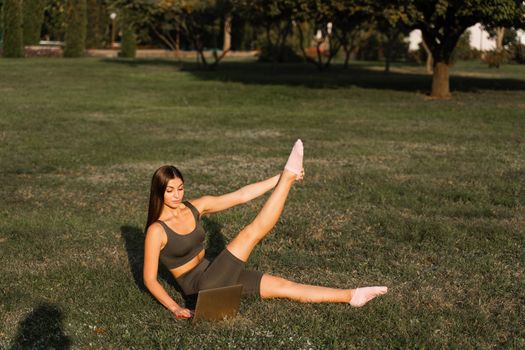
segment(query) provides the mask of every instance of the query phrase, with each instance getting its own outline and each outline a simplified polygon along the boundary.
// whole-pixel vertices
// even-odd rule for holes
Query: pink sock
[[[299,138],[295,143],[285,166],[285,169],[290,171],[297,175],[300,175],[303,167],[302,165],[303,159],[303,144],[302,142]]]
[[[379,287],[365,287],[356,289],[352,298],[350,302],[349,302],[351,306],[356,307],[361,307],[374,298],[380,295],[387,293],[388,288],[383,286]]]

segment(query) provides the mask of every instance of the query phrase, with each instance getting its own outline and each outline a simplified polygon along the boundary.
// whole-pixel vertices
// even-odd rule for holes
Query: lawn
[[[252,62],[224,62],[215,72],[167,60],[40,59],[0,60],[0,348],[219,348],[261,349],[442,348],[525,348],[525,66],[507,65],[496,71],[480,63],[458,63],[452,70],[452,100],[430,100],[427,96],[431,80],[422,67],[394,65],[391,75],[383,75],[380,63],[356,63],[347,71],[338,66],[327,72],[317,72],[313,66],[259,64]],[[280,222],[253,253],[247,266],[302,282],[338,287],[387,285],[390,293],[357,310],[342,304],[299,304],[284,300],[243,299],[239,316],[232,320],[196,325],[175,319],[146,292],[141,280],[142,246],[151,175],[160,165],[175,164],[185,175],[187,197],[224,193],[280,172],[293,143],[298,136],[304,140],[306,180],[292,189]],[[204,219],[212,257],[243,227],[251,221],[264,202],[265,197]],[[173,280],[164,269],[159,280],[180,304],[184,303]]]

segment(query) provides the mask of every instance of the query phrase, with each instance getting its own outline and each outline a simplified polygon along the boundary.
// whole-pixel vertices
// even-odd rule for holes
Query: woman
[[[387,287],[369,287],[353,289],[338,289],[294,283],[285,279],[256,271],[246,270],[244,266],[256,244],[273,228],[283,210],[286,198],[294,182],[303,179],[304,171],[302,166],[303,154],[303,144],[299,139],[294,146],[282,173],[266,180],[248,185],[234,192],[219,196],[206,196],[188,201],[184,201],[184,182],[182,174],[173,166],[163,166],[155,172],[152,179],[145,246],[143,278],[146,286],[156,299],[178,318],[188,318],[192,316],[189,310],[178,305],[168,294],[158,281],[157,276],[159,260],[169,269],[186,295],[196,294],[199,290],[238,284],[243,284],[243,294],[252,294],[265,298],[287,298],[301,302],[344,302],[356,307],[362,306],[375,297],[387,292]],[[204,244],[205,233],[200,223],[201,216],[224,210],[249,201],[262,195],[273,188],[274,190],[254,220],[241,231],[211,263],[204,256]]]

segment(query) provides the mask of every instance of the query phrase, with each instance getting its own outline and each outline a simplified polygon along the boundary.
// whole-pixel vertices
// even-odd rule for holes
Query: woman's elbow
[[[243,204],[249,202],[253,197],[249,191],[243,188],[238,191],[238,192],[236,204]]]
[[[158,284],[157,278],[153,276],[143,276],[143,281],[145,286],[149,291],[157,282]]]

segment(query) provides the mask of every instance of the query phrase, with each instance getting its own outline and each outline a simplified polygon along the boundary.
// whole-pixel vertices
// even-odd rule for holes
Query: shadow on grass
[[[102,62],[114,64],[123,64],[133,66],[164,66],[171,67],[187,72],[204,81],[212,81],[235,82],[246,84],[301,86],[311,88],[338,88],[354,86],[367,89],[391,90],[426,93],[430,91],[432,79],[430,75],[411,72],[392,72],[386,76],[377,63],[365,63],[361,62],[344,70],[341,64],[336,64],[328,70],[320,72],[312,65],[304,63],[288,64],[273,64],[254,62],[223,62],[216,70],[210,70],[191,62],[181,63],[177,61],[168,59],[138,59],[134,60],[106,59]],[[474,92],[481,90],[525,90],[525,80],[505,78],[456,76],[453,71],[450,80],[451,91]]]
[[[173,68],[179,71],[185,64],[175,59],[161,58],[141,58],[137,59],[123,58],[103,58],[99,61],[106,63],[126,65],[131,67],[148,66],[166,67]]]
[[[59,308],[56,304],[46,303],[42,303],[29,314],[20,324],[19,329],[13,344],[10,350],[25,349],[69,349],[71,346],[71,341],[69,337],[64,334],[62,327],[63,315]]]
[[[130,269],[135,282],[138,288],[143,292],[149,293],[143,281],[144,245],[144,234],[143,230],[135,226],[120,226],[121,234],[124,240]],[[225,247],[225,242],[224,237],[221,233],[221,225],[214,221],[207,218],[202,218],[202,224],[208,235],[208,245],[205,252],[205,257],[212,261]],[[186,308],[194,309],[196,302],[196,295],[185,295],[176,280],[167,268],[160,263],[158,273],[159,277],[174,287],[184,298]]]
[[[211,261],[223,250],[225,249],[226,245],[225,239],[221,232],[223,226],[215,221],[205,217],[202,217],[202,224],[208,236],[208,244],[206,248],[205,255],[206,258]]]

